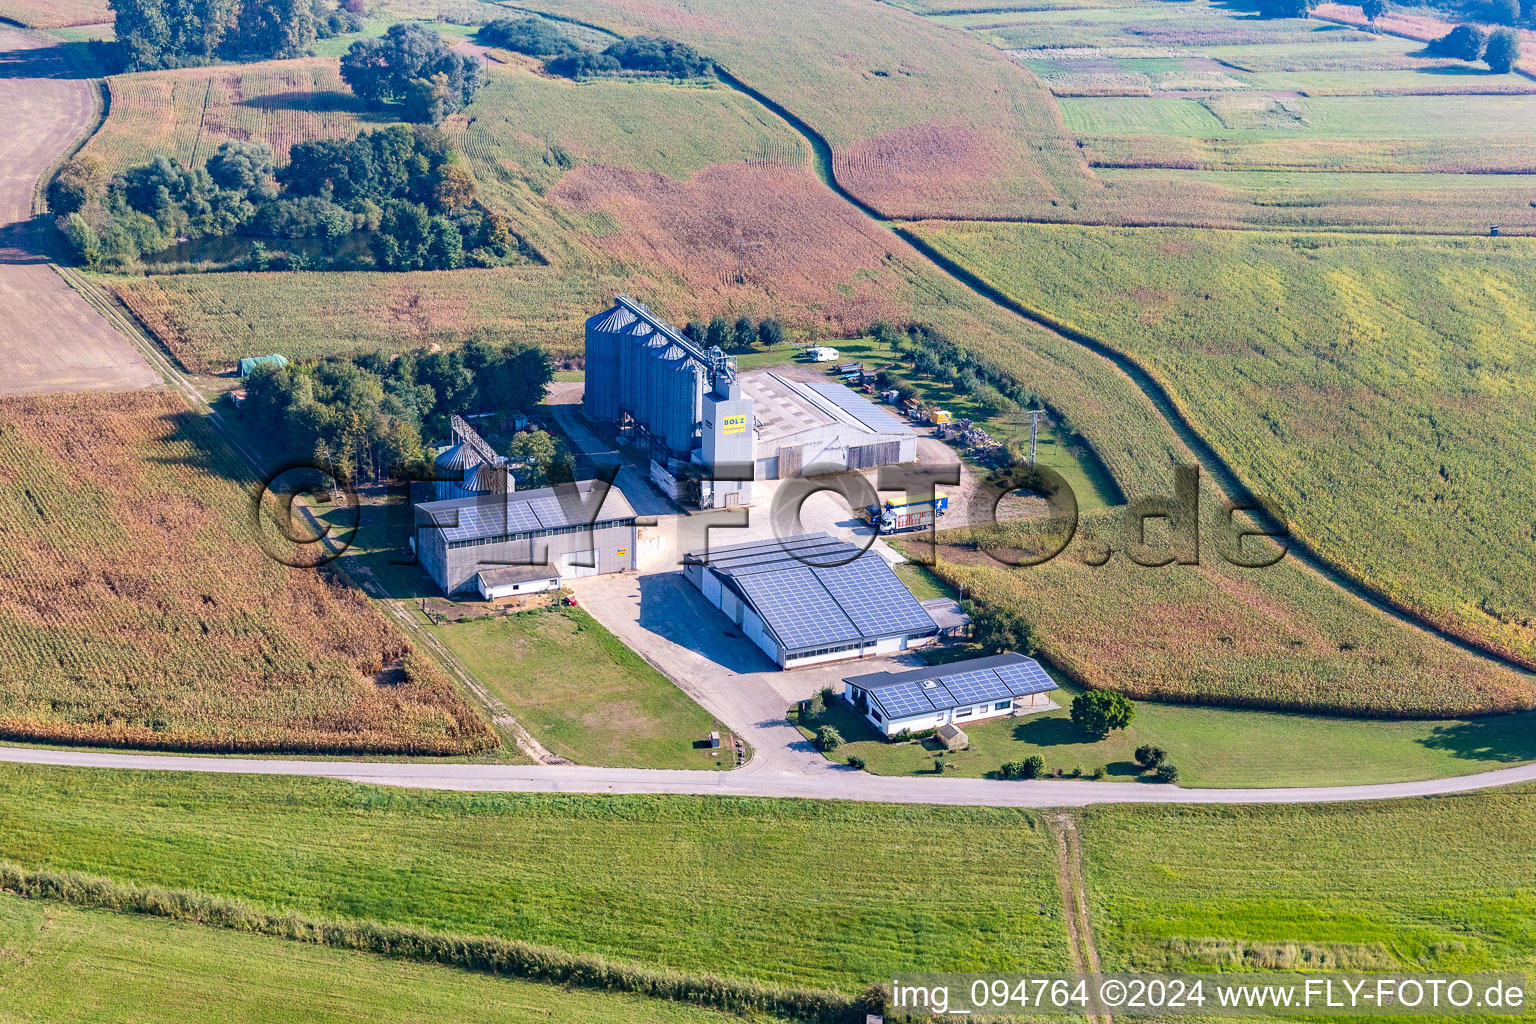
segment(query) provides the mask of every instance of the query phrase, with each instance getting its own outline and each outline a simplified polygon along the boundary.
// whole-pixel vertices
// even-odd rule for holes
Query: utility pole
[[[1040,419],[1044,414],[1044,410],[1027,410],[1026,414],[1031,418],[1031,436],[1029,458],[1029,465],[1032,469],[1036,463],[1038,430]]]

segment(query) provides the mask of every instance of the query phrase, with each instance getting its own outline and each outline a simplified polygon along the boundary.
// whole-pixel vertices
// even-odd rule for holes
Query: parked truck
[[[898,533],[927,528],[934,525],[938,519],[947,513],[948,498],[946,494],[936,493],[933,498],[901,501],[887,501],[882,505],[870,504],[864,511],[864,521],[882,534]]]

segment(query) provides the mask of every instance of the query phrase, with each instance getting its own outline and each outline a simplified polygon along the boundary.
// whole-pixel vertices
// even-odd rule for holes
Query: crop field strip
[[[112,13],[105,0],[0,0],[0,18],[34,29],[55,29],[103,23],[112,21]]]
[[[1199,431],[1251,486],[1273,497],[1308,543],[1360,580],[1447,629],[1528,661],[1536,658],[1530,531],[1519,495],[1529,490],[1530,429],[1521,399],[1531,328],[1520,297],[1535,254],[1524,240],[1285,235],[973,225],[927,229],[928,240],[1007,293],[1130,356],[1161,381]],[[1080,275],[1091,266],[1092,293]]]
[[[107,81],[111,94],[110,116],[81,152],[96,158],[111,172],[118,172],[161,155],[172,156],[191,166],[211,157],[222,141],[268,141],[281,161],[292,144],[315,139],[348,137],[369,124],[387,123],[387,118],[368,112],[341,81],[336,60],[321,58],[303,59],[113,75]]]
[[[1065,969],[1066,944],[1049,847],[1036,815],[1021,811],[692,797],[585,797],[437,794],[293,778],[223,777],[6,766],[0,769],[0,857],[26,867],[76,871],[246,901],[262,909],[527,941],[576,953],[593,953],[649,967],[858,994],[871,979],[902,969],[979,970]],[[957,902],[956,881],[988,898]]]
[[[208,1006],[217,1005],[219,1021],[231,1024],[373,1024],[381,1020],[474,1020],[492,1024],[515,1024],[533,1019],[555,1024],[724,1024],[744,1018],[665,1001],[482,976],[452,968],[405,963],[376,956],[145,916],[74,908],[57,901],[0,895],[0,1014],[11,1020],[80,1024],[107,1019],[123,1024],[190,1024],[207,1020]]]
[[[494,747],[495,738],[436,668],[401,639],[361,595],[313,571],[286,568],[264,554],[253,530],[250,483],[222,439],[172,393],[155,391],[116,395],[14,399],[0,402],[0,504],[7,525],[0,530],[0,652],[9,669],[0,681],[0,734],[17,739],[194,750],[457,754]]]
[[[1525,839],[1536,826],[1536,795],[1526,788],[1439,799],[1329,806],[1197,808],[1103,807],[1079,816],[1086,885],[1104,967],[1110,971],[1306,970],[1379,971],[1527,971],[1536,953],[1531,931],[1533,854]]]

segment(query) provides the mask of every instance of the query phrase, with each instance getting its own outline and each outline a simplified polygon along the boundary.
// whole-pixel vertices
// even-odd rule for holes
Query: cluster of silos
[[[707,386],[704,364],[684,341],[640,305],[620,299],[613,307],[586,320],[585,413],[593,420],[618,420],[626,413],[671,452],[683,456],[697,445],[702,415],[702,399]]]

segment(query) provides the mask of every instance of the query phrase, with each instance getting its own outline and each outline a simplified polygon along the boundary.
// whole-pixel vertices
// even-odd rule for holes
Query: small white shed
[[[477,572],[476,585],[483,599],[492,600],[541,592],[559,588],[561,579],[559,570],[550,565],[510,565]]]

